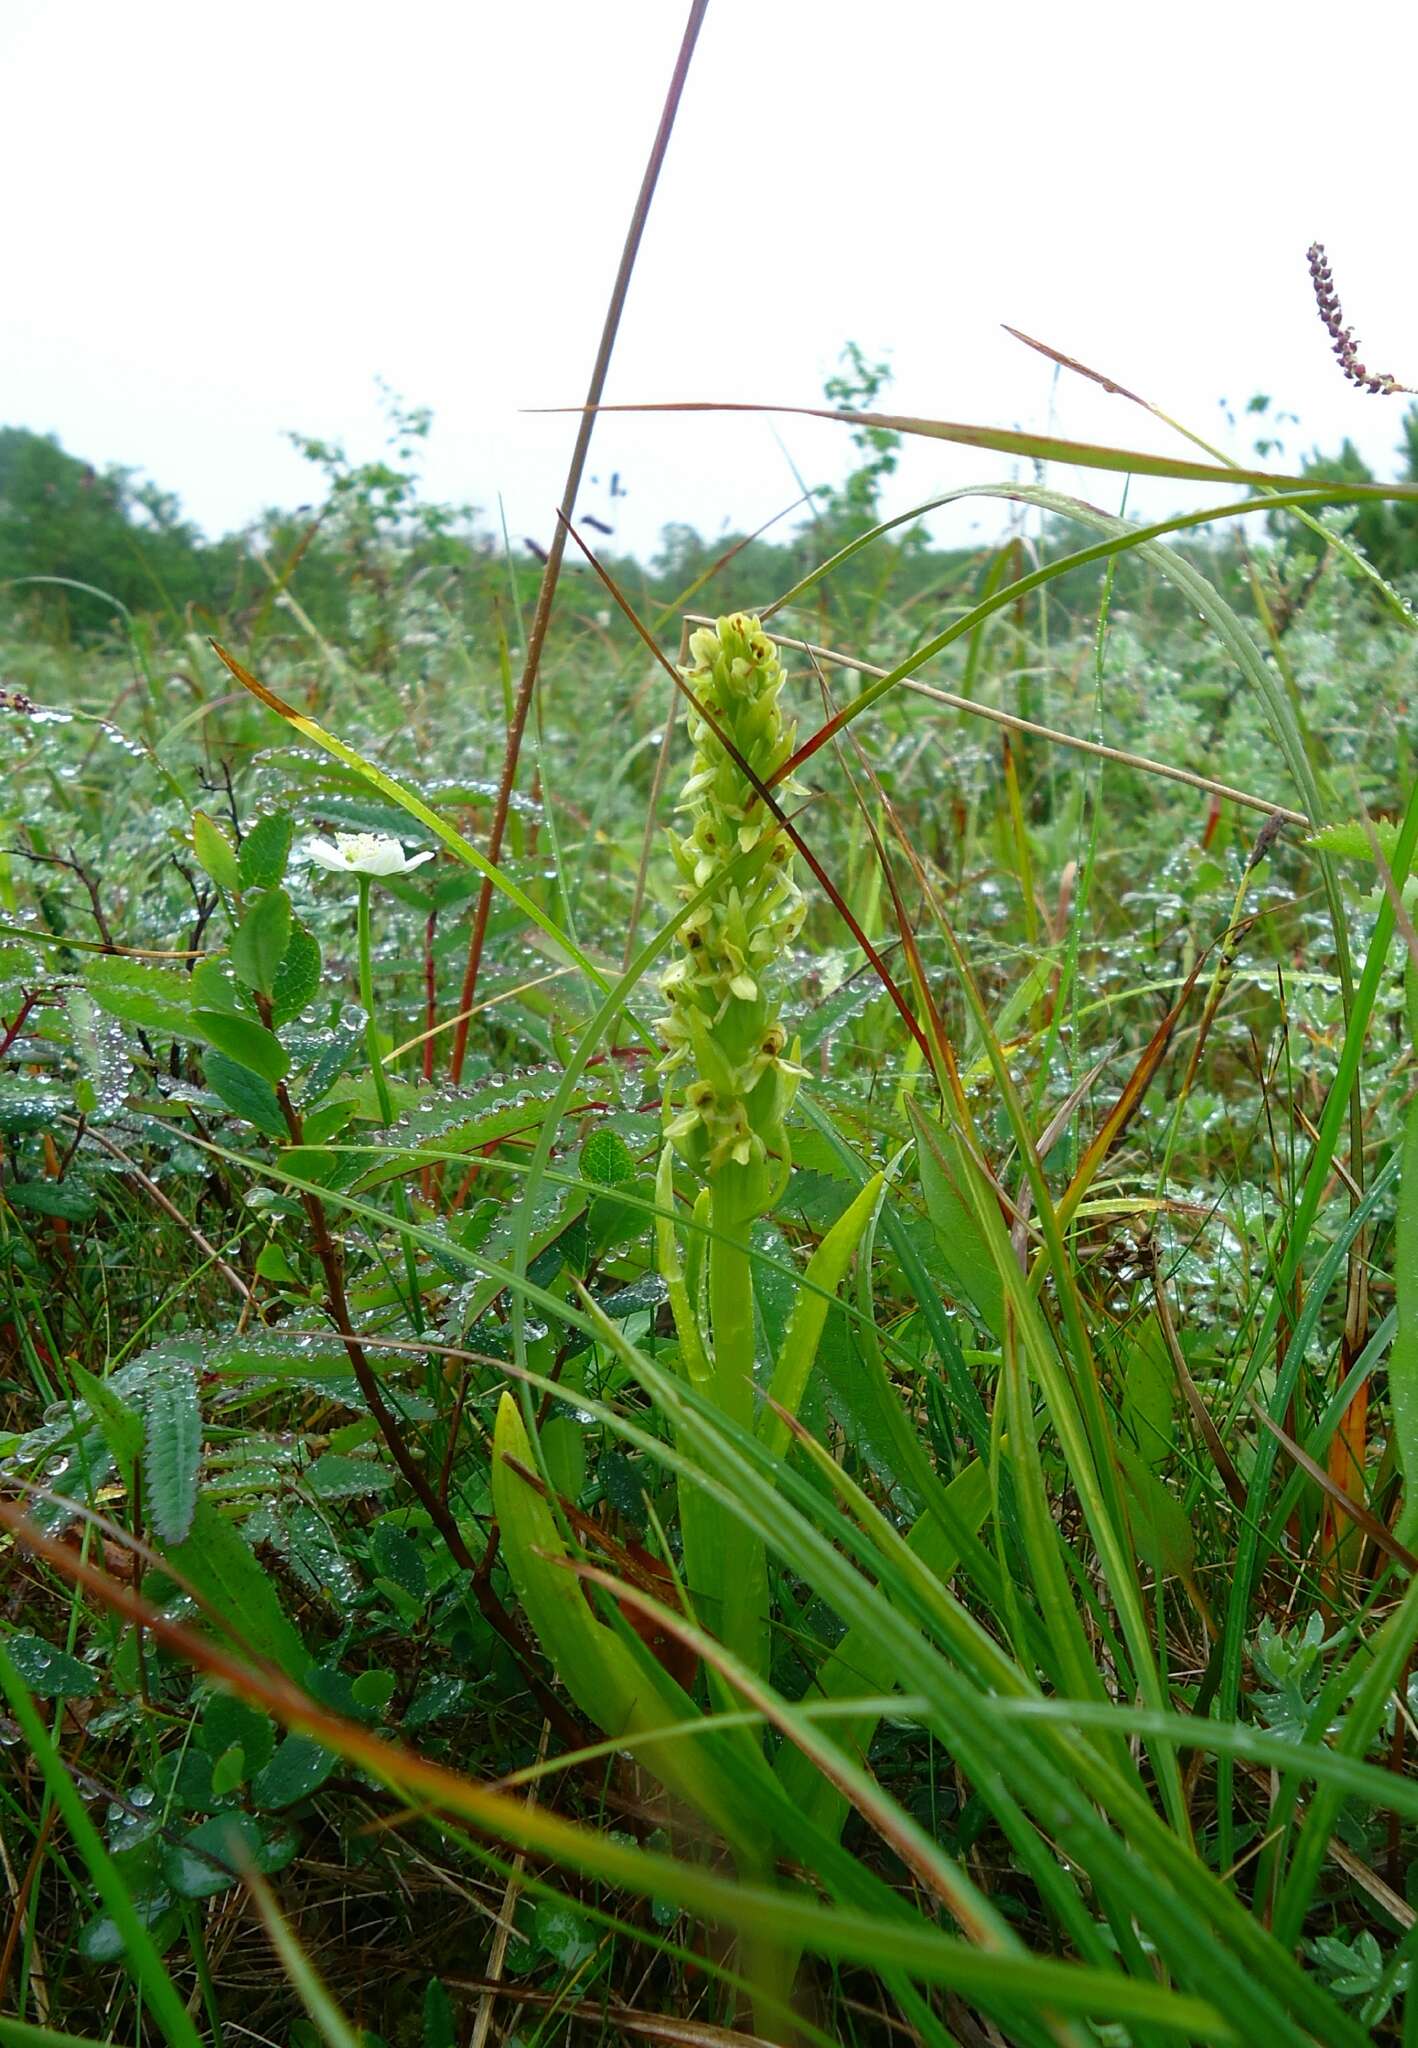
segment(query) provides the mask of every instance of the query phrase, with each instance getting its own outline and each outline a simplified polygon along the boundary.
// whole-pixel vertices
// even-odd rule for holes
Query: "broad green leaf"
[[[587,1467],[585,1428],[570,1415],[558,1414],[549,1418],[538,1433],[548,1476],[557,1493],[574,1502],[579,1496],[585,1484]]]
[[[241,876],[237,854],[223,832],[207,814],[199,810],[193,813],[193,849],[199,865],[218,886],[230,895],[241,889]]]
[[[397,1676],[392,1670],[372,1669],[361,1673],[352,1680],[351,1692],[353,1700],[357,1706],[376,1717],[384,1715],[397,1687]]]
[[[813,1368],[832,1297],[836,1294],[880,1198],[883,1175],[872,1175],[819,1244],[810,1261],[785,1334],[770,1388],[773,1403],[792,1417],[798,1413]],[[769,1449],[781,1458],[787,1451],[790,1435],[789,1422],[771,1406],[762,1408],[757,1431]]]
[[[234,1743],[214,1760],[212,1771],[212,1789],[214,1798],[224,1799],[239,1787],[245,1780],[249,1772],[244,1751],[240,1743]]]
[[[525,1614],[576,1703],[608,1736],[621,1737],[632,1750],[648,1731],[696,1718],[696,1710],[677,1685],[656,1666],[640,1662],[618,1632],[597,1618],[565,1562],[569,1555],[546,1499],[509,1462],[535,1473],[535,1455],[513,1397],[504,1392],[499,1405],[494,1440],[493,1497],[509,1569]],[[704,1746],[677,1741],[643,1747],[646,1766],[733,1838],[733,1793]]]
[[[0,1078],[0,1132],[21,1133],[52,1128],[56,1117],[72,1113],[73,1104],[68,1090],[57,1088],[25,1075],[3,1074]]]
[[[228,955],[206,957],[194,967],[190,981],[193,1009],[214,1010],[250,1016],[250,999],[234,975]]]
[[[293,821],[288,813],[276,812],[259,819],[244,836],[238,858],[240,879],[242,888],[276,888],[283,879],[293,837]]]
[[[595,1954],[598,1943],[594,1929],[584,1917],[559,1901],[543,1900],[537,1905],[533,1917],[533,1937],[538,1948],[567,1971],[578,1970]]]
[[[1123,1378],[1122,1416],[1124,1428],[1144,1465],[1154,1470],[1164,1463],[1174,1447],[1173,1427],[1177,1398],[1176,1379],[1155,1312],[1128,1327]]]
[[[266,889],[250,903],[232,940],[231,957],[237,975],[247,986],[268,997],[273,993],[277,974],[284,958],[291,934],[292,914],[290,899],[281,888]]]
[[[370,1553],[372,1561],[381,1575],[415,1598],[422,1599],[427,1589],[427,1574],[420,1548],[397,1521],[390,1517],[375,1524],[370,1537]]]
[[[269,1875],[285,1867],[294,1857],[298,1843],[294,1832],[284,1825],[262,1822],[243,1812],[227,1812],[213,1815],[188,1832],[180,1842],[165,1847],[162,1860],[163,1878],[179,1898],[204,1899],[232,1888],[250,1867]]]
[[[223,1010],[198,1010],[193,1013],[192,1026],[207,1043],[231,1060],[271,1083],[283,1079],[289,1069],[289,1056],[275,1035],[254,1019]]]
[[[164,1545],[181,1545],[190,1533],[196,1505],[202,1452],[202,1423],[194,1370],[186,1361],[175,1358],[152,1369],[145,1392],[144,1503],[156,1535]]]
[[[235,1746],[241,1749],[249,1771],[258,1771],[269,1761],[275,1747],[275,1728],[269,1717],[228,1693],[214,1691],[208,1698],[197,1733],[197,1739],[208,1755],[216,1760]]]
[[[954,1287],[973,1307],[981,1320],[997,1339],[1003,1330],[1002,1289],[998,1269],[982,1236],[966,1186],[967,1177],[980,1174],[953,1131],[929,1118],[908,1098],[907,1106],[917,1137],[917,1158],[923,1196],[934,1231],[940,1259]]]
[[[258,1809],[275,1810],[286,1808],[309,1796],[324,1783],[336,1766],[339,1758],[308,1737],[293,1734],[285,1737],[266,1766],[252,1779],[250,1790],[252,1802]]]
[[[212,1091],[230,1109],[267,1135],[277,1139],[286,1139],[290,1133],[271,1084],[245,1066],[217,1051],[208,1054],[204,1062],[207,1082]]]
[[[128,1953],[127,1934],[110,1914],[100,1913],[88,1920],[79,1931],[76,1943],[77,1952],[86,1963],[99,1965],[122,1961]],[[158,1948],[165,1948],[178,1923],[170,1893],[165,1890],[158,1890],[133,1899],[131,1908],[144,1928],[158,1930]]]
[[[75,1084],[77,1106],[91,1118],[97,1111],[109,1116],[123,1106],[129,1067],[127,1048],[122,1034],[114,1032],[106,1017],[101,1018],[95,1001],[85,989],[75,987],[66,992],[65,1003],[73,1046],[83,1069]]]
[[[1187,1579],[1195,1564],[1195,1535],[1190,1518],[1179,1499],[1162,1483],[1140,1453],[1125,1441],[1117,1447],[1125,1487],[1135,1547],[1139,1557],[1160,1574]]]

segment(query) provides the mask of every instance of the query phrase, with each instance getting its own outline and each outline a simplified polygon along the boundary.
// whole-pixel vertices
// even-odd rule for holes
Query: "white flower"
[[[301,856],[313,865],[332,871],[383,877],[406,874],[434,856],[429,850],[408,856],[397,838],[373,833],[337,834],[332,841],[317,837],[306,840],[300,850]]]

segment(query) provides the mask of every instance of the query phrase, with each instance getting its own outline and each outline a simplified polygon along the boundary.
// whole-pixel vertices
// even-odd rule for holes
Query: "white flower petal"
[[[301,856],[311,864],[331,871],[376,877],[385,877],[407,873],[435,856],[428,850],[407,857],[399,840],[391,836],[371,833],[346,834],[336,832],[333,842],[318,837],[307,840],[300,849]]]

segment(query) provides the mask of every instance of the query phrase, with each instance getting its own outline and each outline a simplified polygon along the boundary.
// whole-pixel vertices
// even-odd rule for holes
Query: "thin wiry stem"
[[[524,668],[512,714],[487,850],[494,866],[500,859],[520,752],[564,552],[568,522],[572,517],[632,273],[708,1],[692,0],[666,99],[629,225],[571,457],[561,508],[544,569],[530,631]],[[468,1036],[468,1014],[473,1010],[492,899],[491,882],[485,878],[478,897],[458,1007],[460,1014],[451,1052],[450,1076],[455,1085],[461,1078]]]

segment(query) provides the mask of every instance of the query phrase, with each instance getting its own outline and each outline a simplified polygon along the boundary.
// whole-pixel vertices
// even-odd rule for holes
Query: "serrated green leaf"
[[[302,1476],[304,1482],[317,1497],[323,1499],[355,1498],[386,1490],[394,1485],[394,1475],[390,1468],[373,1460],[326,1453],[308,1466]]]
[[[193,850],[199,865],[219,887],[229,893],[238,892],[241,886],[240,868],[235,850],[223,832],[207,814],[199,810],[193,813]]]
[[[293,822],[289,814],[276,812],[259,819],[244,836],[238,859],[242,888],[273,888],[279,885],[284,876],[293,837]]]
[[[202,1451],[202,1422],[194,1372],[191,1367],[175,1359],[153,1370],[146,1389],[143,1463],[146,1507],[155,1532],[164,1545],[182,1544],[190,1532],[196,1504]]]
[[[1327,826],[1310,836],[1305,843],[1316,850],[1347,858],[1357,858],[1372,862],[1374,854],[1363,821],[1353,820]],[[1372,831],[1385,860],[1390,861],[1397,843],[1398,827],[1392,820],[1373,820]]]
[[[177,971],[116,955],[96,955],[87,962],[83,974],[85,988],[95,1003],[108,1014],[138,1028],[174,1036],[189,1035],[192,990],[187,976]]]
[[[231,1632],[239,1652],[268,1656],[299,1682],[310,1660],[300,1637],[283,1610],[271,1577],[260,1565],[238,1530],[223,1518],[211,1501],[199,1494],[187,1540],[164,1550],[169,1561],[206,1597],[212,1611]]]
[[[5,1646],[14,1665],[32,1694],[41,1699],[88,1697],[97,1690],[98,1680],[94,1671],[69,1654],[35,1635],[22,1632],[6,1636]]]
[[[290,1134],[273,1088],[261,1076],[219,1052],[210,1052],[204,1062],[208,1086],[227,1107],[267,1135],[283,1140]]]
[[[297,922],[292,927],[286,950],[275,978],[272,996],[273,1020],[277,1025],[288,1022],[299,1014],[319,991],[321,970],[321,951],[318,940],[306,927]]]
[[[632,1181],[636,1174],[635,1162],[624,1140],[615,1132],[604,1128],[593,1131],[581,1148],[579,1160],[580,1173],[585,1180],[604,1187],[618,1187]]]
[[[236,974],[247,986],[268,997],[273,993],[276,976],[288,946],[292,925],[291,901],[283,889],[273,888],[263,892],[248,907],[232,940],[231,957]]]

